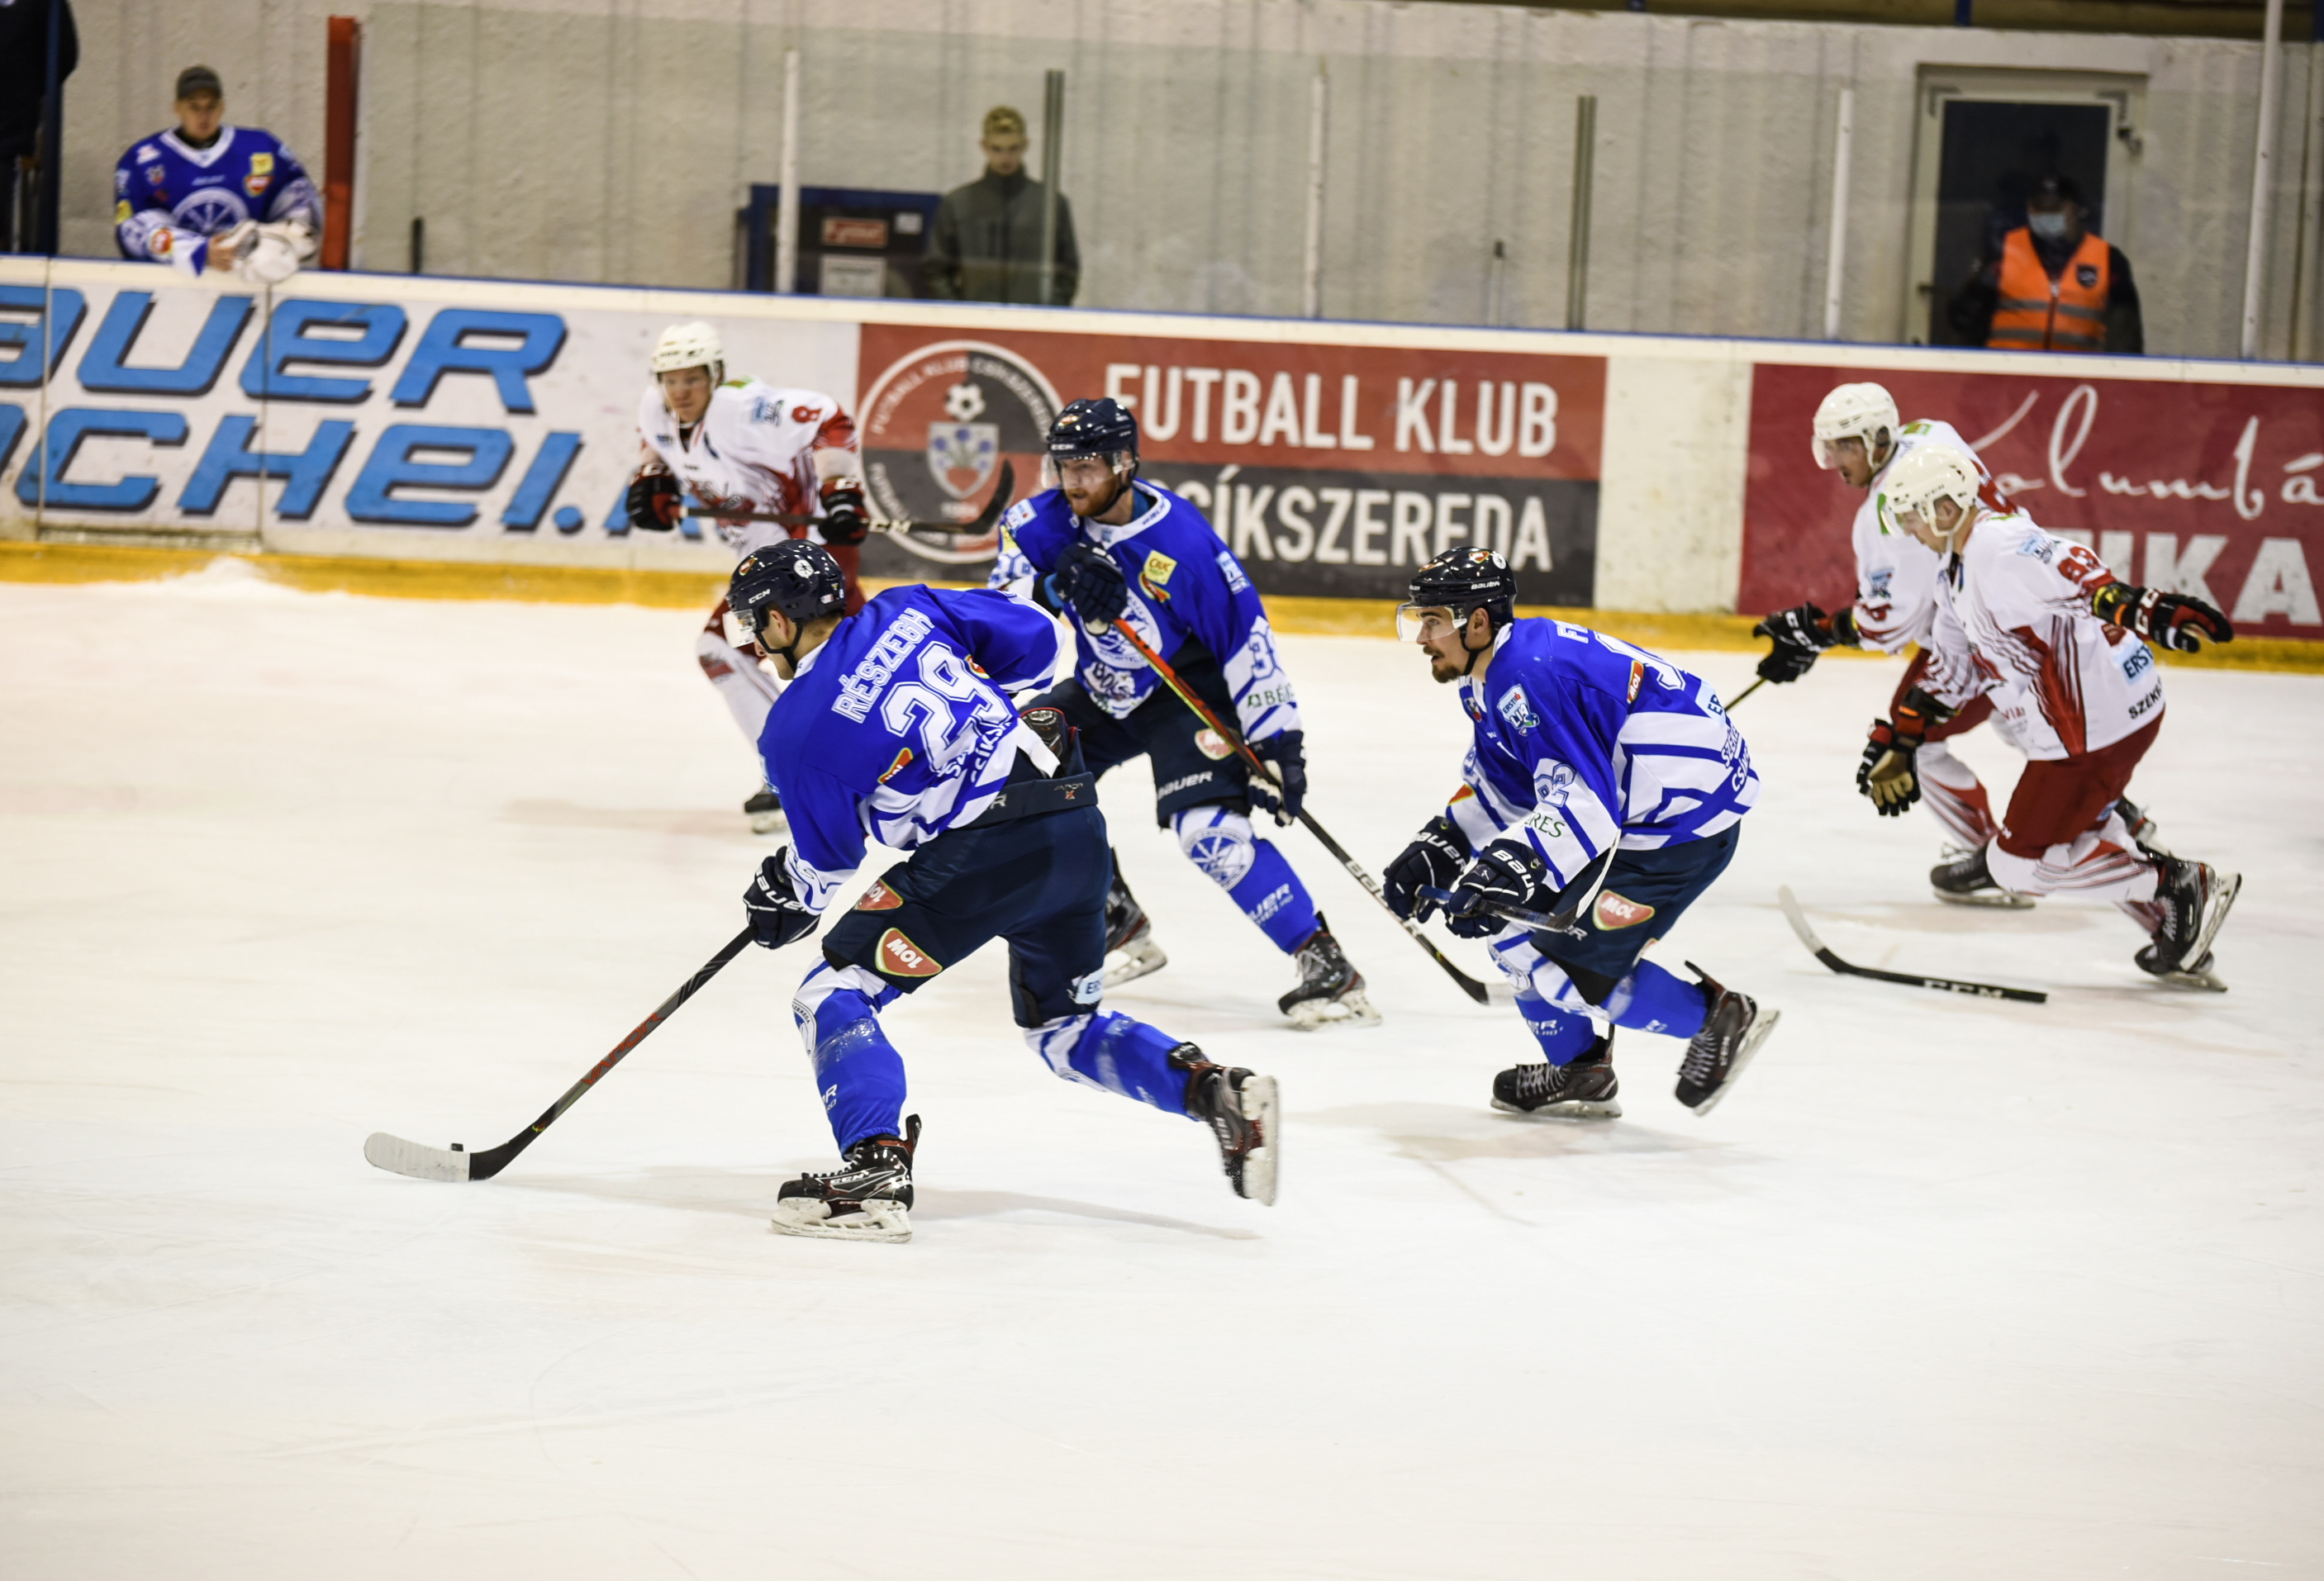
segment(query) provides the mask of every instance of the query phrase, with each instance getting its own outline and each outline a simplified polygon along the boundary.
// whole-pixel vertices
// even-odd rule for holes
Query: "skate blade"
[[[2211,968],[2198,970],[2181,970],[2155,975],[2156,980],[2166,985],[2194,990],[2221,993],[2228,991],[2228,987]]]
[[[2229,871],[2215,871],[2217,885],[2211,904],[2208,905],[2197,939],[2182,959],[2201,963],[2209,953],[2214,941],[2238,896],[2243,880],[2239,873]]]
[[[899,1243],[912,1238],[908,1210],[899,1206],[889,1206],[835,1220],[828,1218],[791,1218],[779,1209],[770,1222],[774,1233],[812,1238]]]
[[[1941,901],[1953,905],[2007,909],[2033,909],[2036,903],[2034,897],[1998,888],[1962,894],[1932,887],[1932,894]]]
[[[1333,999],[1302,1000],[1285,1012],[1294,1029],[1304,1031],[1379,1025],[1382,1018],[1360,991],[1356,989]]]
[[[1264,1142],[1244,1157],[1240,1178],[1236,1186],[1239,1195],[1271,1207],[1277,1200],[1280,1144],[1280,1108],[1278,1082],[1271,1076],[1248,1076],[1240,1090],[1240,1105],[1244,1115],[1258,1124]]]
[[[1711,1112],[1732,1089],[1781,1018],[1779,1010],[1763,1010],[1754,1020],[1752,1026],[1721,1084],[1691,1110],[1699,1117]]]
[[[1497,1098],[1491,1100],[1491,1108],[1523,1120],[1535,1121],[1576,1121],[1618,1118],[1623,1112],[1618,1098],[1559,1102],[1527,1110]]]
[[[1120,958],[1119,963],[1107,969],[1102,980],[1103,988],[1112,989],[1159,970],[1167,964],[1167,955],[1149,938],[1136,941],[1111,954]]]
[[[748,816],[749,827],[753,834],[767,834],[779,832],[787,829],[787,817],[780,810],[770,813],[752,813]]]

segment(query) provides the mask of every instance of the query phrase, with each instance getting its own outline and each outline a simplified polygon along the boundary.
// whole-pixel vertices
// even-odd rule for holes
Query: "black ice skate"
[[[899,1242],[910,1239],[909,1210],[915,1198],[910,1172],[921,1126],[919,1116],[906,1120],[906,1137],[869,1137],[848,1149],[839,1170],[807,1173],[781,1186],[770,1227],[778,1233],[813,1237]]]
[[[1676,1089],[1677,1099],[1699,1116],[1706,1114],[1721,1100],[1777,1023],[1781,1012],[1761,1009],[1752,997],[1728,989],[1691,961],[1687,963],[1711,1003],[1708,1020],[1691,1041],[1681,1067]]]
[[[1985,845],[1969,850],[1949,846],[1945,860],[1931,869],[1930,881],[1937,898],[1952,904],[2024,909],[2035,905],[2034,897],[2006,889],[1990,875]]]
[[[1237,1194],[1269,1206],[1276,1200],[1279,1154],[1277,1082],[1272,1078],[1209,1062],[1196,1044],[1180,1043],[1168,1056],[1172,1066],[1188,1071],[1186,1102],[1188,1113],[1210,1125],[1219,1144],[1224,1172]]]
[[[2154,902],[2161,915],[2150,942],[2134,957],[2140,969],[2168,983],[2213,991],[2225,991],[2226,986],[2212,970],[2212,943],[2240,891],[2241,875],[2158,852],[2155,856],[2163,869]]]
[[[1590,1049],[1565,1065],[1524,1064],[1499,1073],[1493,1082],[1492,1108],[1533,1119],[1577,1119],[1618,1117],[1623,1113],[1617,1098],[1618,1085],[1610,1062],[1611,1034],[1600,1037]]]
[[[762,834],[774,832],[785,827],[786,818],[776,793],[769,787],[761,789],[746,800],[742,808],[752,832]]]
[[[1314,1030],[1325,1026],[1378,1025],[1380,1018],[1365,997],[1365,981],[1348,961],[1319,912],[1317,931],[1296,951],[1295,960],[1301,975],[1299,985],[1278,999],[1278,1007],[1299,1030]]]
[[[1109,961],[1102,982],[1110,990],[1162,968],[1168,959],[1153,936],[1150,922],[1122,878],[1117,863],[1106,900],[1106,953]]]

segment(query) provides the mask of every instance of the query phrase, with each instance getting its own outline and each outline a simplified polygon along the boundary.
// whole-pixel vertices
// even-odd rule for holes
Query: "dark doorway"
[[[2004,233],[2024,223],[2026,195],[2035,180],[2054,171],[2080,186],[2092,233],[2105,235],[2103,209],[2111,114],[2107,105],[1949,99],[1943,106],[1928,344],[1938,345],[1962,344],[1947,321],[1946,304],[1971,273],[1997,248]]]

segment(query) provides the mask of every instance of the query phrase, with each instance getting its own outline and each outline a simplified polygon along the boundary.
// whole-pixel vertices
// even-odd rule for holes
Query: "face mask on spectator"
[[[2070,218],[2067,213],[2061,211],[2053,213],[2032,212],[2027,216],[2029,227],[2034,235],[2045,240],[2056,241],[2064,239],[2069,233]]]

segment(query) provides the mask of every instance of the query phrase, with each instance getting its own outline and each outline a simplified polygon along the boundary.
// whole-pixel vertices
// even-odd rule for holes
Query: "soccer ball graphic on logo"
[[[973,381],[964,381],[948,388],[945,398],[945,410],[955,423],[970,423],[984,413],[987,403],[982,390]]]

